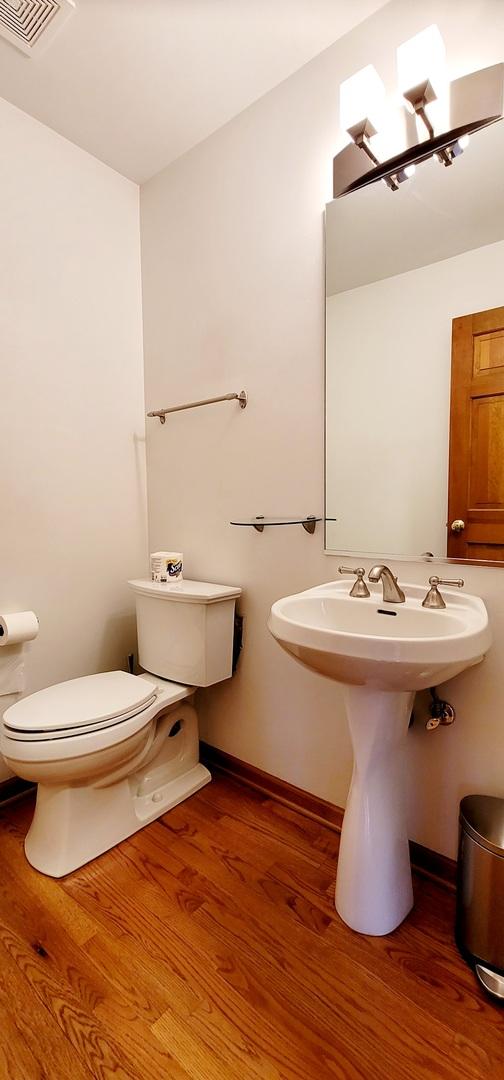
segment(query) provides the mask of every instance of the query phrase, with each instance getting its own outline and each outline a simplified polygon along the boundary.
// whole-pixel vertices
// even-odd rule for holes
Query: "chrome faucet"
[[[398,584],[397,579],[387,565],[376,565],[369,571],[368,576],[369,581],[376,583],[381,581],[383,589],[383,602],[394,603],[398,604],[405,602],[405,594]]]

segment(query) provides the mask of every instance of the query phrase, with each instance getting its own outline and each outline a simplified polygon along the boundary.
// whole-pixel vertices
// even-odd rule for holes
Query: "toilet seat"
[[[21,763],[56,762],[89,755],[126,741],[134,736],[165,710],[193,696],[194,688],[161,679],[151,675],[133,676],[123,672],[109,672],[106,676],[122,676],[126,679],[140,684],[139,691],[133,686],[124,691],[143,695],[146,704],[135,711],[109,718],[91,730],[84,730],[84,726],[40,730],[41,712],[38,713],[38,721],[33,715],[31,732],[15,725],[27,722],[27,711],[11,713],[38,696],[34,695],[17,703],[6,710],[0,729],[0,751],[6,757]],[[57,685],[46,689],[58,692],[59,688],[84,683],[92,679],[105,679],[104,675],[86,677]],[[76,712],[67,716],[75,719]],[[48,723],[48,717],[44,716],[44,723]],[[47,691],[39,691],[42,696]],[[65,696],[61,690],[61,699]],[[39,730],[34,726],[39,723]]]
[[[117,717],[76,728],[69,727],[48,731],[44,730],[26,731],[18,729],[13,729],[4,724],[4,732],[7,737],[19,742],[36,742],[61,740],[78,737],[85,734],[102,731],[120,726],[127,720],[143,714],[155,700],[155,694],[143,708],[130,711]]]
[[[118,725],[142,712],[155,702],[157,694],[157,688],[146,679],[120,671],[114,671],[74,679],[45,688],[18,702],[6,711],[2,722],[7,737],[21,741],[35,741],[66,738]]]

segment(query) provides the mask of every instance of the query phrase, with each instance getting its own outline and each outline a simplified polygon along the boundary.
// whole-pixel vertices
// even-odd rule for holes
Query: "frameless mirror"
[[[424,556],[504,563],[504,183],[504,123],[498,123],[474,135],[465,153],[448,168],[433,159],[420,165],[413,177],[392,193],[382,181],[329,203],[326,208],[326,519],[326,545],[327,553],[355,553],[413,558]]]

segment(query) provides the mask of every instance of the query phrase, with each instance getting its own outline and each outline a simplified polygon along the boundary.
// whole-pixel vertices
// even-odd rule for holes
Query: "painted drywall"
[[[146,400],[148,409],[245,388],[251,397],[244,412],[234,402],[171,416],[163,427],[153,419],[147,428],[150,548],[184,550],[187,576],[242,585],[246,642],[236,678],[199,695],[203,737],[221,748],[340,805],[346,800],[353,761],[339,686],[296,665],[269,636],[266,625],[270,605],[276,598],[337,577],[337,560],[324,555],[320,526],[312,538],[300,527],[269,529],[262,534],[228,525],[235,516],[323,512],[324,317],[323,207],[330,197],[332,157],[338,142],[338,83],[371,61],[392,91],[396,45],[435,20],[447,42],[452,76],[502,59],[504,5],[498,0],[447,2],[397,0],[316,59],[145,186],[141,195]],[[450,685],[449,697],[459,712],[455,726],[428,735],[419,721],[408,737],[411,838],[452,856],[456,850],[458,800],[470,790],[504,795],[504,693],[501,681],[504,658],[504,571],[464,567],[467,588],[485,597],[496,641],[484,664],[463,674]],[[425,582],[428,575],[423,563],[396,563],[402,581]]]
[[[62,680],[123,665],[135,641],[134,603],[125,582],[146,570],[143,376],[138,187],[5,101],[0,100],[2,159],[0,167],[0,347],[1,351],[0,496],[0,612],[33,609],[40,619],[40,636],[26,648],[26,692]],[[10,651],[0,648],[0,677]],[[14,699],[0,697],[1,712]]]
[[[26,56],[0,37],[0,94],[44,123],[132,179],[140,181],[153,175],[232,117],[320,51],[380,7],[387,0],[354,0],[350,3],[319,0],[276,0],[272,3],[227,0],[77,0],[75,14],[57,35],[40,57],[35,50],[35,64],[26,63]],[[32,5],[9,0],[12,22],[16,26],[16,10],[21,7],[21,19]]]
[[[326,472],[328,516],[338,520],[327,523],[327,549],[417,555],[427,552],[446,556],[446,520],[448,500],[448,448],[450,416],[451,342],[452,320],[459,316],[500,305],[503,295],[504,242],[500,241],[419,269],[327,298],[327,351]]]

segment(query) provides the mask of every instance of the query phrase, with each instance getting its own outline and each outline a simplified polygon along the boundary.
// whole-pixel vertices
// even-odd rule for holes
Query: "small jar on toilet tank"
[[[183,555],[179,552],[160,551],[160,552],[151,553],[150,558],[151,577],[153,581],[165,583],[169,583],[180,582],[183,577]]]

